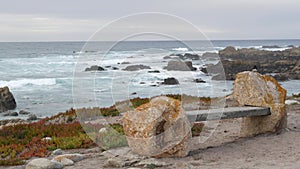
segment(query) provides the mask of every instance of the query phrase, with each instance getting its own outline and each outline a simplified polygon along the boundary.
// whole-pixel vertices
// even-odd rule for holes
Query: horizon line
[[[46,41],[48,40],[32,41],[24,41],[20,40],[22,41],[0,41],[0,43],[44,43],[67,42],[117,42],[117,40],[109,40],[97,41],[79,40],[52,40]],[[300,37],[299,39],[295,38],[282,38],[276,39],[270,38],[272,39],[221,39],[203,40],[180,40],[183,41],[274,41],[291,40],[300,40]],[[129,40],[125,42],[146,42],[148,41],[157,42],[155,41],[160,42],[158,41],[165,42],[175,41],[177,40],[172,40],[154,39],[151,39],[147,40]]]

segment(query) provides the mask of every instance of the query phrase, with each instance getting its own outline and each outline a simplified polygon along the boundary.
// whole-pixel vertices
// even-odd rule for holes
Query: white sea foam
[[[184,48],[180,47],[178,48],[174,48],[171,50],[176,51],[189,51],[189,49],[188,48]]]
[[[45,78],[41,79],[22,79],[7,81],[0,81],[0,86],[7,86],[11,88],[19,88],[24,87],[28,85],[32,85],[43,86],[55,85],[56,83],[56,79],[54,78]]]

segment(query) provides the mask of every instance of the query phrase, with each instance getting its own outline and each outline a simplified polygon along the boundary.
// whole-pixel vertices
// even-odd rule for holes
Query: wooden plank
[[[258,116],[262,116],[271,115],[270,108],[256,107],[255,107],[230,107],[226,108],[212,109],[205,110],[201,110],[187,111],[186,113],[189,120],[190,121],[192,122],[197,121],[204,121],[214,120],[227,119],[236,118],[247,117]]]

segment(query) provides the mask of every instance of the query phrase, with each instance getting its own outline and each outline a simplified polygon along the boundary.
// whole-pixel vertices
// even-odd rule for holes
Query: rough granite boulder
[[[248,106],[269,107],[271,111],[271,115],[263,117],[247,117],[243,118],[241,130],[241,136],[246,137],[269,132],[279,132],[286,127],[287,121],[287,115],[285,110],[285,106],[286,90],[282,88],[279,84],[273,77],[262,75],[256,72],[246,71],[240,73],[236,75],[236,79],[234,83],[233,94],[234,99],[242,106]]]
[[[6,86],[7,87],[0,88],[0,113],[4,112],[8,110],[12,110],[16,108],[17,105],[15,99],[13,95],[10,91],[8,87]]]
[[[128,143],[133,152],[137,153],[141,155],[150,156],[158,158],[167,157],[183,157],[187,155],[189,151],[189,143],[192,136],[191,131],[190,124],[181,105],[179,101],[171,98],[161,96],[154,98],[148,103],[141,106],[137,108],[133,111],[126,112],[124,115],[122,120],[125,133],[126,134]]]

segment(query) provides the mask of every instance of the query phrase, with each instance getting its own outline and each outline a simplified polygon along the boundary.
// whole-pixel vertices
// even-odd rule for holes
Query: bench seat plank
[[[204,121],[215,120],[226,119],[236,118],[247,117],[258,116],[262,116],[271,115],[270,108],[258,107],[254,107],[247,106],[243,107],[236,107],[220,108],[216,109],[200,110],[186,111],[187,116],[190,122],[199,121]]]

